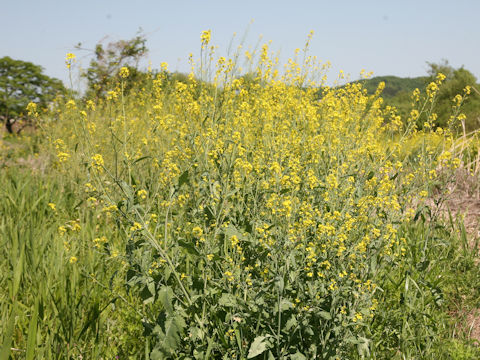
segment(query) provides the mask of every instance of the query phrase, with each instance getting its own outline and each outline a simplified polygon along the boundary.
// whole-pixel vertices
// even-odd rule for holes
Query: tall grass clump
[[[280,359],[407,358],[432,355],[428,347],[448,332],[442,300],[442,283],[428,274],[442,272],[434,257],[446,266],[456,250],[454,237],[444,230],[439,241],[437,222],[423,216],[433,193],[439,199],[461,161],[452,150],[454,121],[461,115],[455,107],[448,129],[435,126],[434,100],[444,77],[440,74],[423,95],[414,91],[410,119],[401,119],[391,107],[382,107],[381,87],[371,96],[358,82],[338,89],[325,86],[325,66],[307,54],[308,45],[280,70],[278,62],[265,43],[257,53],[237,53],[230,58],[216,56],[210,44],[210,32],[202,33],[201,60],[192,63],[192,72],[185,81],[174,80],[163,63],[161,72],[141,85],[129,84],[129,69],[121,68],[116,85],[101,98],[67,101],[42,119],[56,173],[77,181],[79,208],[88,207],[92,225],[89,236],[101,251],[93,255],[72,244],[60,267],[94,263],[112,277],[111,258],[128,292],[121,298],[141,316],[144,332],[143,352],[148,359]],[[421,131],[415,127],[419,120],[425,122]],[[250,69],[249,76],[242,76],[242,69]]]

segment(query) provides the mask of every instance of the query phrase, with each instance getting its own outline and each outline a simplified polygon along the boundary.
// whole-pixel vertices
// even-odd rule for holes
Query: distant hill
[[[369,94],[373,94],[376,90],[380,82],[385,82],[385,88],[382,93],[382,97],[387,100],[403,93],[410,93],[418,87],[421,91],[425,88],[428,77],[423,77],[405,78],[394,76],[378,76],[370,79],[355,81],[352,83],[362,83],[367,90]]]

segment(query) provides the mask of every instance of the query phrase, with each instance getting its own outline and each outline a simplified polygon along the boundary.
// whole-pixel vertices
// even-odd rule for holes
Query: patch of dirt
[[[11,135],[0,125],[0,167],[12,167],[14,166],[25,167],[37,172],[45,173],[48,163],[48,156],[40,154],[31,155],[26,150],[26,146],[16,139],[9,138],[9,136],[20,136],[18,135]]]
[[[467,335],[468,337],[476,342],[476,344],[480,346],[480,309],[476,308],[478,309],[473,309],[467,314],[466,319],[466,327]]]
[[[472,251],[479,250],[477,263],[480,267],[480,248],[476,245],[480,237],[480,172],[472,174],[464,168],[459,168],[456,173],[454,181],[450,183],[449,188],[450,196],[435,210],[448,221],[450,214],[454,220],[461,216],[467,234],[467,238]],[[459,330],[480,346],[480,308],[460,310],[457,314],[452,314],[458,321]]]
[[[453,218],[460,216],[464,219],[464,225],[470,240],[474,240],[480,236],[479,230],[480,214],[480,174],[470,174],[467,170],[461,169],[457,171],[455,181],[450,186],[450,195],[444,205],[450,212]]]
[[[35,171],[37,171],[43,174],[44,174],[47,167],[47,164],[48,160],[46,156],[33,156],[29,155],[26,159],[22,157],[17,159],[17,163],[18,165],[27,167]]]

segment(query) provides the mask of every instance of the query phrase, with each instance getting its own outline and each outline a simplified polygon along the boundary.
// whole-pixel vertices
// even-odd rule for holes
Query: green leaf
[[[231,294],[227,293],[223,293],[220,298],[218,304],[219,302],[219,305],[227,307],[233,307],[237,305],[237,300],[235,296]]]
[[[193,244],[191,243],[186,242],[182,240],[177,240],[178,245],[179,245],[183,248],[190,254],[198,256],[200,255],[199,253]]]
[[[366,358],[370,357],[369,342],[370,342],[369,339],[368,339],[364,337],[359,337],[358,339],[359,341],[357,345],[357,348],[358,354],[363,358],[367,357]]]
[[[185,170],[180,176],[178,180],[178,188],[179,188],[184,184],[188,183],[189,181],[189,175],[188,170]]]
[[[331,314],[328,312],[324,311],[320,311],[319,313],[318,311],[318,315],[324,319],[327,320],[331,320],[332,318]]]
[[[157,348],[153,349],[149,356],[149,359],[152,360],[161,360],[165,359],[165,357],[163,353]]]
[[[167,286],[162,286],[160,290],[158,292],[158,298],[169,315],[172,315],[173,313],[172,298],[173,292],[171,288]]]
[[[239,240],[243,240],[243,234],[239,231],[238,231],[236,227],[231,224],[230,223],[226,229],[225,229],[224,233],[227,238],[231,238],[232,236],[236,236]]]
[[[290,356],[290,360],[306,360],[307,358],[301,353],[297,351],[296,353]]]
[[[2,348],[0,354],[0,360],[8,360],[10,356],[11,349],[11,345],[13,338],[13,333],[15,321],[16,311],[16,302],[14,302],[12,310],[9,319],[6,326],[7,327],[3,329],[4,338],[3,336],[3,343]]]
[[[154,298],[154,294],[152,294],[148,288],[148,286],[144,286],[139,294],[141,298],[145,304],[153,302]]]
[[[91,328],[93,332],[95,328],[97,323],[98,318],[100,315],[99,303],[98,302],[94,302],[91,306],[87,319],[80,333],[79,338],[82,338],[83,334],[90,328]]]
[[[267,339],[271,336],[269,335],[265,336],[257,336],[254,340],[250,347],[247,358],[250,359],[255,357],[263,353],[271,347],[271,343]]]
[[[22,273],[23,273],[24,259],[25,249],[25,245],[23,245],[20,251],[20,255],[16,263],[14,271],[13,284],[13,292],[12,296],[15,297],[18,291],[20,285]]]
[[[180,322],[178,316],[168,318],[165,324],[165,336],[162,342],[162,347],[169,350],[175,350],[180,343],[180,335],[183,329],[181,320]]]
[[[285,331],[289,331],[293,328],[298,324],[298,322],[295,316],[293,314],[288,320],[285,325]]]
[[[286,311],[292,308],[293,307],[293,303],[290,301],[286,299],[282,299],[281,304],[280,302],[281,311]]]
[[[149,291],[152,295],[155,295],[156,291],[156,285],[153,278],[149,277],[147,278],[147,282],[146,284]]]
[[[25,358],[25,360],[33,360],[35,355],[35,348],[37,340],[37,330],[38,308],[38,296],[35,300],[35,306],[33,310],[32,318],[30,319],[30,323],[28,327],[27,352]]]
[[[161,320],[154,330],[159,340],[154,350],[151,354],[151,358],[161,359],[172,358],[168,356],[165,356],[165,354],[170,354],[178,348],[181,342],[181,336],[186,325],[182,317],[178,314],[173,314],[166,317],[161,317]]]
[[[144,156],[142,157],[141,157],[132,162],[132,166],[133,165],[145,159],[150,158],[152,157],[150,156]]]
[[[278,276],[276,280],[276,284],[280,293],[283,293],[284,287],[284,278],[282,276]]]
[[[210,356],[211,352],[213,349],[214,345],[214,341],[209,337],[207,341],[208,343],[208,344],[204,360],[208,360]]]

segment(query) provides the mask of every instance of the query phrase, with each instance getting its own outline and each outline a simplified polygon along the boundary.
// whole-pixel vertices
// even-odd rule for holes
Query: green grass
[[[134,298],[130,298],[122,286],[122,258],[108,260],[108,249],[96,249],[91,242],[97,234],[110,231],[105,223],[97,220],[92,211],[77,201],[81,197],[71,184],[67,183],[58,175],[42,175],[27,168],[12,167],[3,169],[0,175],[0,270],[0,316],[2,327],[2,345],[0,359],[74,359],[81,355],[86,359],[109,358],[140,358],[146,347],[137,310]],[[413,224],[401,230],[408,243],[407,254],[399,266],[384,274],[379,284],[383,300],[370,328],[374,343],[371,359],[476,359],[480,357],[480,350],[461,333],[452,334],[453,323],[460,320],[450,315],[457,310],[477,307],[480,296],[480,271],[478,265],[478,249],[472,249],[461,221],[454,219],[444,224],[438,219],[429,218],[428,211],[424,211]],[[79,219],[81,230],[61,236],[58,229],[72,219]],[[72,264],[69,259],[75,255],[79,260]],[[49,207],[49,203],[56,204],[56,212]],[[70,250],[66,250],[65,241],[70,244]],[[429,226],[433,220],[437,226]]]
[[[466,232],[461,221],[450,219],[450,223],[444,224],[439,219],[429,218],[426,210],[412,225],[402,228],[402,234],[407,240],[408,246],[406,255],[401,264],[383,275],[381,288],[383,305],[373,322],[372,328],[378,351],[375,358],[404,359],[477,359],[480,355],[480,349],[461,332],[454,333],[454,323],[462,320],[453,316],[459,305],[465,309],[478,307],[480,296],[480,272],[478,266],[478,249],[473,248],[468,243]],[[430,226],[433,221],[435,226]]]
[[[44,152],[45,172],[20,161],[48,148],[39,134],[29,138],[11,137],[2,157],[0,180],[0,359],[120,359],[159,358],[195,359],[248,358],[266,358],[275,351],[290,360],[306,358],[299,351],[322,354],[317,358],[326,358],[337,351],[336,344],[344,344],[350,358],[393,359],[480,359],[480,348],[455,324],[462,321],[460,314],[480,306],[480,271],[477,244],[473,244],[460,219],[435,217],[427,206],[420,209],[414,221],[398,224],[398,238],[405,238],[405,256],[391,257],[371,256],[357,261],[372,273],[378,306],[375,312],[364,312],[365,337],[348,336],[340,305],[358,302],[359,291],[346,287],[338,291],[340,300],[333,299],[323,284],[315,290],[301,275],[306,258],[295,254],[296,248],[285,254],[286,241],[266,252],[250,235],[254,224],[265,220],[262,190],[255,186],[236,189],[231,183],[235,155],[220,157],[209,174],[206,151],[197,153],[186,171],[172,177],[172,188],[159,189],[159,173],[145,162],[149,155],[127,163],[123,183],[116,177],[108,184],[99,177],[94,185],[108,187],[117,184],[121,191],[116,198],[120,214],[109,216],[91,195],[110,205],[107,192],[85,190],[85,184],[96,172],[86,170],[85,160],[54,166],[48,162],[53,153]],[[249,265],[255,269],[257,259],[273,265],[271,278],[256,276],[256,288],[233,287],[229,278],[234,276],[221,260],[239,255],[232,250],[234,237],[242,242]],[[210,240],[212,247],[200,253],[199,236],[192,229],[211,222],[222,224],[222,215],[229,219],[229,225],[220,228]],[[189,206],[166,210],[154,191],[167,193],[169,197],[188,194],[192,196]],[[135,227],[135,219],[144,222],[144,212],[161,215],[152,233]],[[223,184],[227,195],[219,207],[203,207],[217,190],[212,184]],[[358,181],[368,181],[378,166],[373,159]],[[142,205],[138,189],[157,189],[149,192],[151,206]],[[279,240],[284,241],[285,227],[268,227]],[[328,259],[338,262],[332,273],[344,268],[334,251]],[[347,326],[355,336],[360,324],[351,322]],[[324,345],[318,343],[319,336],[311,329],[322,329]],[[307,311],[318,296],[320,301],[316,311]],[[218,181],[206,182],[206,175],[218,176]],[[225,204],[232,207],[224,216],[220,210]],[[413,155],[404,166],[415,167]],[[193,325],[183,332],[185,318]],[[314,346],[300,350],[301,341]],[[74,114],[66,113],[66,121],[76,119]],[[337,205],[342,209],[344,199],[339,196]],[[282,196],[293,190],[276,191]],[[377,220],[388,215],[379,212]],[[366,190],[360,185],[356,193]],[[77,144],[70,151],[77,153]],[[106,241],[94,242],[104,236]],[[192,355],[176,356],[181,352]]]
[[[93,247],[92,239],[95,233],[102,230],[88,209],[77,207],[78,194],[59,177],[42,175],[13,167],[0,172],[0,269],[0,311],[3,341],[1,359],[8,359],[10,354],[15,358],[38,359],[62,359],[77,358],[81,354],[86,358],[110,358],[107,354],[120,353],[123,345],[126,355],[131,351],[130,340],[135,344],[134,348],[141,348],[136,337],[139,330],[137,314],[129,311],[124,314],[126,303],[118,297],[126,295],[122,286],[118,284],[118,277],[112,277],[115,272],[122,271],[121,260],[105,261],[104,253]],[[81,230],[61,236],[57,230],[71,219],[80,219]],[[49,207],[49,202],[56,205],[56,212]],[[74,263],[70,262],[72,255],[79,259]],[[111,350],[112,344],[116,344],[118,348]]]

